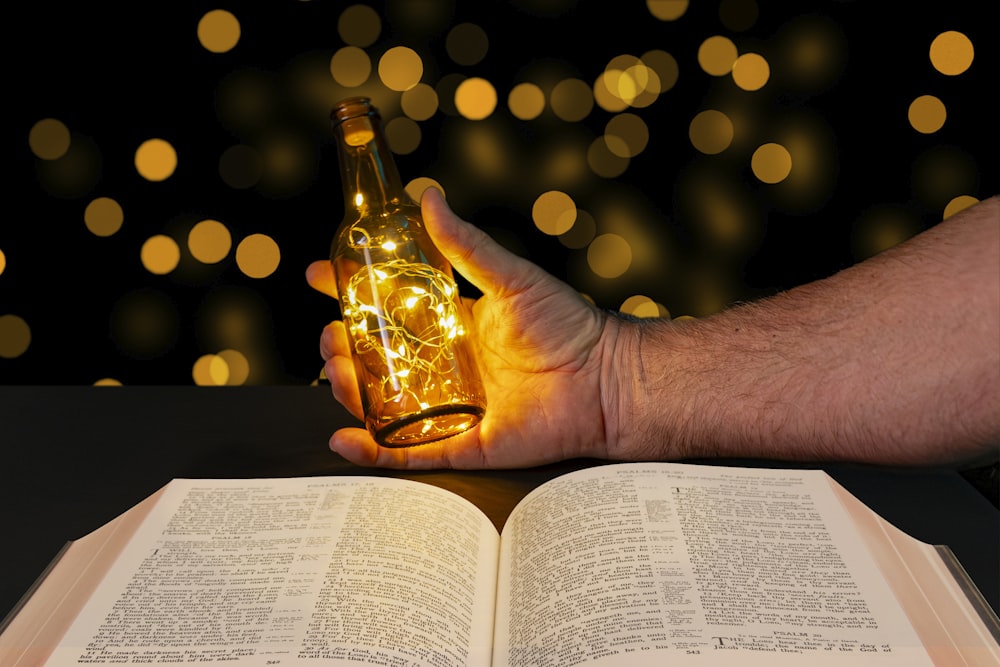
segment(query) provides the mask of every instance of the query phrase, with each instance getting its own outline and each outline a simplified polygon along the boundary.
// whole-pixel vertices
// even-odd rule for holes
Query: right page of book
[[[494,652],[494,666],[602,664],[739,665],[935,665],[830,483],[831,478],[823,471],[743,468],[665,463],[628,463],[594,467],[565,475],[534,490],[514,509],[503,530]]]

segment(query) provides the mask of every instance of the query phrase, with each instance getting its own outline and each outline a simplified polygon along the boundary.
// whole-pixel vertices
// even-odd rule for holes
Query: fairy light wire
[[[451,383],[447,376],[454,368],[455,354],[452,343],[465,333],[454,302],[458,289],[450,277],[431,266],[396,258],[378,262],[372,261],[371,247],[375,244],[390,252],[396,247],[381,244],[362,228],[356,227],[351,231],[350,244],[364,255],[365,267],[354,274],[347,284],[344,318],[352,338],[354,349],[372,375],[382,377],[382,394],[387,402],[402,404],[413,402],[425,409],[429,403],[421,397],[433,391],[439,391]],[[387,372],[375,369],[381,364]]]

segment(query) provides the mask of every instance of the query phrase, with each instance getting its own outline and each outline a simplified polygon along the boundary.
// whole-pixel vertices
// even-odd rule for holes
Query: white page
[[[48,665],[140,664],[353,665],[489,664],[499,536],[490,520],[472,504],[457,495],[421,482],[375,477],[320,477],[312,478],[240,480],[174,480],[51,657]]]
[[[641,463],[597,467],[571,473],[535,489],[514,510],[503,529],[494,664],[498,666],[599,664],[742,665],[903,665],[910,667],[932,664],[912,627],[860,541],[823,472]]]

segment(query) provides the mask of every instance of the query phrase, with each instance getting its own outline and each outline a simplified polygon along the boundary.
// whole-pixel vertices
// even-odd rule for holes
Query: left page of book
[[[14,609],[10,612],[0,628],[0,665],[30,666],[42,664],[51,649],[63,635],[120,553],[164,492],[163,488],[92,532],[65,545]]]
[[[50,657],[46,665],[144,664],[335,665],[489,664],[499,537],[491,521],[473,504],[455,494],[421,482],[379,477],[317,477],[243,480],[176,480],[171,483]]]

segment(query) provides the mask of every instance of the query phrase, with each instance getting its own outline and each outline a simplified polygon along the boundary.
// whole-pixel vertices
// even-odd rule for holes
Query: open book
[[[996,616],[947,549],[924,544],[890,526],[822,471],[742,468],[665,463],[609,464],[569,473],[537,487],[514,508],[500,535],[485,514],[461,496],[421,482],[381,477],[315,477],[241,480],[178,479],[97,531],[69,544],[29,596],[5,621],[0,642],[1,666],[146,664],[311,665],[636,665],[936,665],[1000,665]]]

